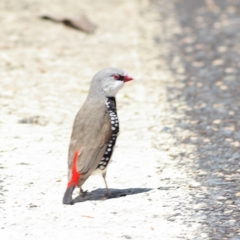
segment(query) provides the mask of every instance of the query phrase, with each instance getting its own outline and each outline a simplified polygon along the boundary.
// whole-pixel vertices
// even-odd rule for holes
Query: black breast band
[[[119,132],[119,123],[117,113],[116,105],[116,101],[114,97],[108,97],[106,102],[107,110],[108,113],[110,118],[111,123],[112,135],[110,140],[107,144],[107,147],[103,157],[102,158],[97,168],[98,169],[104,170],[107,166],[111,158],[111,156],[113,152],[114,146],[116,142],[117,137]]]

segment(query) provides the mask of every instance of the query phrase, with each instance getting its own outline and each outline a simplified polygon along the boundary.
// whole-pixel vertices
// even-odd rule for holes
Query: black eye
[[[118,75],[119,74],[115,74],[113,75],[115,80],[123,81],[124,80],[124,76]]]

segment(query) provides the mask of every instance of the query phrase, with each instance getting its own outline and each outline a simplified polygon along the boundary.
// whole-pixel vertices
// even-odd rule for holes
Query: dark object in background
[[[82,15],[74,17],[61,17],[50,14],[43,14],[39,15],[40,18],[53,21],[53,22],[62,23],[67,26],[71,27],[75,29],[83,31],[89,34],[93,34],[97,27],[94,23],[93,23],[84,15]]]
[[[35,124],[39,125],[44,126],[48,124],[48,122],[46,118],[42,116],[34,116],[30,117],[24,118],[18,121],[18,123],[25,124]]]

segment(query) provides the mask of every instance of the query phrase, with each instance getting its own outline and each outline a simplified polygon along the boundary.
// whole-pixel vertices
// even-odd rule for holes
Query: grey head
[[[117,93],[123,86],[125,82],[133,80],[134,79],[127,74],[121,69],[117,68],[106,68],[101,70],[95,74],[92,80],[90,89],[89,93],[89,97],[93,98],[114,97],[115,97]]]

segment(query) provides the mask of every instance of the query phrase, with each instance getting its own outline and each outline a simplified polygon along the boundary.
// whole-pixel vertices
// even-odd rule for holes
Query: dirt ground
[[[9,0],[0,2],[0,20],[1,24],[0,43],[0,134],[1,138],[0,155],[0,207],[1,211],[0,234],[2,240],[39,239],[152,239],[222,239],[240,240],[240,201],[239,168],[240,152],[239,108],[240,26],[239,17],[240,1],[178,0],[174,1],[160,0],[151,1],[145,0],[103,0],[99,1],[87,0],[78,1],[70,0]],[[83,187],[89,194],[84,198],[78,196],[78,191],[74,193],[76,203],[72,206],[62,205],[62,198],[67,182],[67,152],[73,119],[86,97],[92,76],[99,70],[109,66],[122,68],[136,79],[124,87],[117,96],[118,111],[121,131],[107,176],[112,197],[103,201],[105,191],[103,179],[99,176],[92,176]],[[54,13],[70,15],[85,13],[98,27],[97,32],[91,35],[36,17],[41,13]]]

